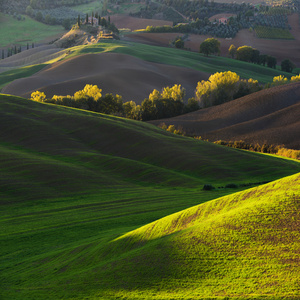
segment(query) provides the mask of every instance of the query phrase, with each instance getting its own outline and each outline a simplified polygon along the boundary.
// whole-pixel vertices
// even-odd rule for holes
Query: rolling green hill
[[[107,267],[105,279],[111,280],[108,285],[112,284],[113,275],[124,282],[118,285],[124,289],[120,294],[128,295],[132,299],[138,298],[142,295],[147,295],[149,299],[199,299],[233,297],[244,299],[281,299],[298,299],[299,293],[299,257],[300,215],[299,211],[300,195],[300,173],[269,184],[238,193],[199,205],[159,220],[127,234],[116,240],[112,243],[112,253],[119,253],[120,257],[115,258],[117,262]],[[143,288],[133,289],[137,284]]]
[[[206,72],[212,74],[218,72],[222,72],[230,70],[237,73],[242,78],[246,79],[251,78],[258,80],[262,84],[272,82],[274,77],[281,75],[290,78],[292,74],[254,64],[217,56],[206,57],[199,53],[192,52],[178,49],[154,46],[147,45],[139,43],[120,41],[110,41],[103,41],[97,44],[91,45],[76,46],[68,49],[69,54],[63,58],[66,59],[76,56],[88,53],[100,53],[107,52],[120,53],[136,57],[146,61],[190,68],[199,71]],[[12,81],[7,78],[7,74],[2,73],[0,76],[1,89],[2,88]],[[36,57],[33,55],[26,60],[26,66],[29,67],[31,58],[32,63],[36,63]],[[33,74],[22,70],[13,71],[13,72],[22,73],[22,77],[27,77]],[[40,68],[44,65],[38,67],[38,65],[33,68]],[[25,50],[22,54],[23,55],[27,54]]]
[[[190,68],[209,73],[223,72],[229,70],[236,73],[245,79],[252,78],[257,80],[261,83],[265,83],[272,82],[274,76],[284,75],[289,78],[292,74],[246,62],[240,61],[218,56],[213,56],[207,57],[202,54],[184,50],[148,45],[139,43],[119,41],[104,41],[94,45],[79,46],[70,49],[71,54],[64,59],[66,59],[73,56],[88,53],[114,52],[131,55],[147,61],[167,64]]]
[[[0,299],[114,299],[118,297],[167,299],[195,297],[187,295],[194,290],[202,297],[246,293],[251,294],[249,290],[243,290],[251,265],[246,264],[239,278],[236,267],[249,258],[255,267],[251,288],[255,287],[254,282],[262,270],[252,258],[257,248],[251,248],[251,237],[243,239],[233,231],[239,220],[243,226],[242,232],[253,231],[253,240],[258,239],[261,228],[276,217],[290,221],[298,217],[293,213],[296,203],[290,195],[300,196],[293,187],[300,184],[298,176],[243,192],[232,198],[224,198],[205,204],[204,208],[212,220],[203,227],[212,229],[203,232],[202,240],[211,234],[207,242],[200,245],[199,252],[207,263],[206,267],[197,263],[196,248],[192,247],[199,237],[189,241],[184,233],[201,224],[201,215],[186,219],[184,231],[176,216],[188,214],[192,216],[197,209],[191,207],[247,188],[246,185],[256,185],[260,182],[270,181],[300,172],[299,162],[255,153],[245,152],[170,134],[148,124],[80,110],[39,103],[7,95],[0,95],[0,203],[1,207],[0,262]],[[279,278],[289,270],[293,270],[294,263],[291,256],[286,256],[286,264],[264,265],[266,273]],[[273,296],[275,288],[283,295],[292,295],[296,283],[290,278],[284,289],[277,285],[268,287],[271,281],[266,280],[260,291]],[[270,190],[260,206],[247,197],[264,194],[265,189]],[[204,269],[210,279],[199,286],[198,276],[203,276]],[[279,203],[278,208],[271,200],[278,186]],[[210,191],[202,190],[203,184],[214,184],[217,189]],[[260,215],[255,218],[258,207],[266,218],[260,228]],[[209,286],[214,287],[220,278],[224,278],[219,290],[213,291]],[[233,254],[227,252],[240,240],[244,241],[242,247],[237,245]],[[286,230],[279,227],[274,239],[286,234]],[[238,184],[238,189],[223,188],[228,183]],[[226,220],[234,220],[232,228],[224,226]],[[278,251],[276,246],[264,251],[272,253]],[[214,267],[213,261],[217,256],[220,267]],[[226,278],[226,266],[233,270]],[[213,236],[220,236],[224,238],[213,242]],[[283,211],[287,206],[292,208],[284,215]],[[265,254],[261,245],[257,242],[261,254]],[[278,273],[271,273],[273,267],[279,269]],[[164,217],[159,223],[148,224]],[[189,207],[189,212],[177,213]],[[192,276],[186,276],[190,268]],[[227,248],[220,250],[227,242]],[[146,227],[130,232],[145,225]]]

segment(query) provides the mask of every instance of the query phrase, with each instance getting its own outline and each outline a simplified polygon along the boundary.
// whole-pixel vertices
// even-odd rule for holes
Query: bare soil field
[[[237,48],[244,45],[253,47],[259,50],[261,54],[266,54],[271,55],[277,58],[277,63],[280,64],[282,60],[288,58],[298,67],[300,67],[300,33],[299,18],[298,14],[289,15],[289,23],[292,28],[291,32],[295,38],[295,40],[282,40],[260,39],[255,36],[254,32],[251,32],[247,29],[241,30],[234,39],[228,39],[218,38],[221,44],[221,56],[228,56],[228,50],[231,44],[234,44]],[[177,36],[181,36],[184,34],[176,33],[139,33],[125,37],[126,39],[138,42],[147,43],[153,45],[164,46],[168,46],[169,42]],[[190,34],[188,39],[185,43],[185,47],[198,53],[200,45],[203,41],[212,36],[207,36]]]
[[[115,14],[117,15],[113,15],[110,17],[112,22],[120,29],[125,28],[127,28],[133,31],[133,30],[144,29],[148,26],[159,26],[168,25],[172,26],[173,24],[172,22],[168,21],[151,19],[135,18],[127,15],[123,15]]]
[[[211,141],[222,140],[228,141],[243,140],[249,143],[270,144],[284,145],[288,148],[295,149],[300,149],[300,82],[290,84],[271,88],[270,88],[221,105],[208,108],[173,118],[154,121],[150,122],[156,125],[163,123],[180,127],[189,135],[194,136],[200,136]]]
[[[96,85],[103,90],[103,94],[109,93],[122,95],[124,101],[128,101],[132,100],[139,104],[155,89],[160,90],[164,87],[176,84],[181,84],[186,90],[187,98],[194,96],[194,92],[198,81],[203,80],[207,80],[210,74],[205,73],[185,68],[154,63],[147,62],[134,57],[122,54],[110,53],[103,53],[99,54],[87,54],[79,56],[63,61],[55,63],[30,77],[16,80],[2,89],[2,92],[5,93],[29,98],[32,92],[37,90],[42,91],[49,97],[56,95],[72,95],[77,91],[83,89],[86,84],[91,84]]]

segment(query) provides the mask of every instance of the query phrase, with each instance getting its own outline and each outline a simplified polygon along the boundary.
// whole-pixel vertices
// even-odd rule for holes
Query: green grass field
[[[256,26],[254,30],[258,38],[271,39],[285,39],[290,40],[295,38],[293,36],[288,29],[274,28],[263,26]]]
[[[109,4],[108,9],[110,10],[110,14],[127,14],[131,12],[136,12],[140,10],[140,8],[145,6],[145,4],[143,3],[132,3],[126,2],[128,3],[123,3],[115,4],[113,3]],[[90,3],[74,6],[71,8],[80,12],[85,13],[92,14],[92,12],[96,13],[97,12],[101,14],[103,6],[103,1],[95,1]]]
[[[34,65],[26,67],[15,69],[1,73],[0,74],[0,90],[6,85],[13,81],[13,80],[21,78],[28,77],[34,74],[42,69],[47,65],[44,64],[37,64],[39,65]]]
[[[103,1],[95,1],[93,2],[92,2],[75,6],[72,6],[72,9],[76,10],[80,13],[85,13],[92,14],[92,12],[96,13],[97,12],[101,14],[102,11]]]
[[[1,207],[0,262],[0,299],[6,299],[199,299],[220,297],[265,295],[267,300],[277,296],[295,296],[296,279],[294,258],[298,234],[290,224],[299,222],[296,206],[299,195],[299,175],[249,190],[243,184],[255,186],[260,182],[270,181],[300,172],[300,162],[228,148],[206,142],[171,134],[149,124],[75,109],[39,103],[6,95],[0,95],[0,203]],[[267,233],[271,233],[274,240],[281,239],[278,245],[264,242]],[[203,184],[213,184],[217,189],[210,191],[202,191]],[[223,188],[228,182],[239,185],[238,189]],[[285,274],[289,274],[284,284],[279,284]],[[287,236],[290,242],[286,244],[282,236]],[[283,223],[286,227],[272,229]],[[229,197],[208,202],[226,195]],[[260,275],[264,283],[259,286]]]
[[[1,28],[0,43],[0,47],[4,48],[13,45],[25,45],[28,43],[38,43],[46,39],[53,37],[53,41],[59,35],[63,34],[65,31],[62,26],[54,25],[56,26],[50,26],[36,21],[26,16],[25,17],[25,21],[19,21],[7,15],[0,13],[0,24]]]

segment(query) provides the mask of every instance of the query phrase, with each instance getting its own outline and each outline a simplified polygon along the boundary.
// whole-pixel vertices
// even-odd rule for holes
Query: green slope
[[[265,185],[202,204],[164,218],[125,235],[113,242],[111,252],[115,254],[119,252],[120,259],[115,256],[116,262],[108,266],[106,271],[98,269],[99,273],[105,273],[108,280],[107,286],[112,285],[113,278],[118,282],[122,280],[124,284],[119,284],[120,293],[132,299],[139,298],[147,295],[148,299],[203,299],[207,297],[234,297],[244,299],[256,299],[264,297],[274,299],[298,299],[299,293],[299,281],[300,195],[300,173]],[[124,251],[128,254],[125,258]],[[141,287],[135,290],[135,286]]]
[[[26,19],[23,21],[19,21],[15,18],[9,15],[6,15],[0,12],[1,26],[0,47],[6,47],[14,45],[25,45],[32,42],[36,43],[49,38],[53,37],[53,40],[57,38],[57,36],[64,33],[65,31],[62,26],[58,25],[50,26],[34,20],[27,16],[21,16]]]
[[[119,293],[123,280],[113,279],[114,270],[125,266],[116,262],[116,256],[125,257],[127,253],[110,242],[132,230],[161,218],[190,207],[231,193],[235,190],[222,188],[207,192],[202,190],[203,184],[210,183],[218,187],[231,183],[240,185],[272,180],[300,172],[300,164],[295,161],[226,148],[205,142],[173,135],[148,124],[80,110],[44,104],[6,95],[0,95],[0,203],[1,207],[0,232],[0,299],[88,299],[106,289],[106,295],[112,294],[112,300]],[[134,274],[128,279],[133,281]]]

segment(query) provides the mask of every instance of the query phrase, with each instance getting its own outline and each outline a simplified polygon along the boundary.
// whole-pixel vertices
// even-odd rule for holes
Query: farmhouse
[[[89,17],[88,20],[87,24],[93,24],[94,26],[98,26],[99,25],[98,22],[98,18],[93,17]]]

